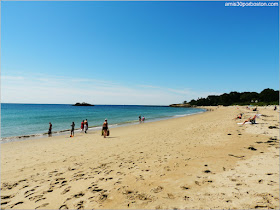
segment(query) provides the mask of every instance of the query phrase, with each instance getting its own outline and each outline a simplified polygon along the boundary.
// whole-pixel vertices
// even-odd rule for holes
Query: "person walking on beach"
[[[107,119],[105,119],[105,120],[102,127],[104,138],[106,138],[107,134],[108,126]]]
[[[88,127],[88,123],[87,118],[84,122],[84,129],[85,133],[87,133]]]
[[[49,127],[48,136],[51,137],[52,135],[52,125],[50,121],[49,123]]]
[[[71,129],[71,137],[74,137],[74,130],[75,124],[76,123],[72,122]]]
[[[139,123],[141,123],[141,116],[139,116]]]
[[[84,119],[81,123],[81,132],[85,131],[84,130]]]
[[[144,124],[145,118],[145,117],[143,116],[142,121]]]

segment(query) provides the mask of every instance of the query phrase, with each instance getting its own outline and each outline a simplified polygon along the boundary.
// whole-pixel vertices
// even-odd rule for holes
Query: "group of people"
[[[87,118],[85,121],[84,119],[81,123],[81,132],[83,132],[87,133],[88,127],[88,123]],[[74,137],[75,125],[75,124],[73,121],[71,126],[70,124],[71,128],[71,133],[70,137]]]
[[[258,111],[257,107],[253,108],[252,107],[252,111]],[[247,105],[246,109],[250,110],[250,109]]]
[[[139,117],[139,123],[144,122],[145,121],[145,117],[143,115],[142,119],[140,115]]]
[[[250,122],[252,124],[256,124],[256,118],[260,116],[260,114],[257,114],[252,117],[250,117],[243,122],[242,124],[243,126],[246,122]],[[236,118],[234,118],[235,120],[238,119],[242,119],[243,113],[240,113],[239,116],[238,114]]]
[[[109,135],[108,124],[107,120],[106,118],[102,126],[102,135],[104,135],[104,138]],[[87,133],[88,127],[88,120],[86,119],[81,122],[81,129],[80,127],[81,132]],[[75,124],[73,121],[71,125],[71,132],[70,137],[74,137]],[[53,123],[49,122],[49,126],[48,135],[50,138],[52,135],[52,124]]]
[[[84,119],[81,123],[81,132],[83,132],[87,133],[88,127],[88,123],[87,118],[85,121]]]
[[[106,118],[102,126],[102,135],[103,135],[105,139],[107,135],[108,137],[109,135],[108,122]],[[88,127],[88,120],[86,119],[81,122],[81,126],[80,128],[81,132],[87,133]],[[74,137],[75,124],[73,121],[71,125],[71,133],[70,137]],[[49,129],[48,134],[50,138],[52,134],[52,125],[50,121],[49,123]],[[141,123],[145,121],[145,117],[143,116],[144,117],[139,116],[139,122]]]

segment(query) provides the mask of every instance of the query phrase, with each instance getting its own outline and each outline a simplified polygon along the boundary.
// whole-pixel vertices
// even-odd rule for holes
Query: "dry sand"
[[[245,121],[232,119],[241,112],[245,113],[246,118],[256,114],[243,107],[212,107],[212,111],[201,114],[155,122],[110,129],[111,134],[109,138],[104,139],[97,130],[88,134],[77,133],[74,138],[63,136],[1,144],[1,209],[91,209],[95,208],[102,209],[221,209],[279,208],[279,111],[273,111],[273,107],[259,108],[261,117],[257,119],[258,124],[241,126],[236,123]],[[268,126],[277,126],[270,130]]]

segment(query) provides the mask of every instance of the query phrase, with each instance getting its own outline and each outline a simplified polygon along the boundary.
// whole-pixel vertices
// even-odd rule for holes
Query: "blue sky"
[[[85,101],[96,104],[155,104],[164,105],[204,97],[210,94],[218,94],[234,91],[254,91],[259,92],[266,88],[279,89],[279,7],[225,7],[223,2],[7,2],[3,1],[1,5],[1,102],[26,103],[72,103]]]

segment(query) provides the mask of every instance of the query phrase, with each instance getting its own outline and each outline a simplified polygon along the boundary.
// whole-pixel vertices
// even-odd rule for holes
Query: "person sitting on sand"
[[[275,106],[274,109],[275,112],[277,110],[277,106]]]
[[[49,123],[49,127],[48,136],[51,137],[52,135],[52,125],[50,121]]]
[[[235,121],[237,119],[242,119],[242,115],[244,114],[240,113],[235,119],[234,117]]]
[[[107,134],[108,126],[107,119],[105,119],[105,120],[102,127],[104,138],[106,138]]]
[[[74,131],[75,123],[73,121],[71,126],[70,124],[71,128],[71,136],[75,137],[74,136]]]
[[[251,110],[253,111],[257,111],[257,107],[253,109]]]
[[[250,117],[247,121],[246,119],[243,124],[241,125],[243,125],[247,122],[251,122],[253,124],[257,123],[255,121],[255,120],[257,116],[258,115],[254,115],[254,117]]]

